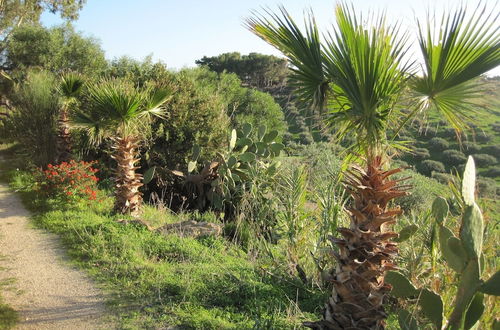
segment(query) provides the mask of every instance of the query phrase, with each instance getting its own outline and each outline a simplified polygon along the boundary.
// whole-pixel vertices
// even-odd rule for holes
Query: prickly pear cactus
[[[439,228],[438,236],[441,254],[448,266],[458,273],[459,282],[449,319],[445,321],[443,315],[445,315],[441,297],[435,292],[425,289],[416,289],[411,282],[400,273],[390,271],[385,280],[393,286],[393,293],[394,297],[417,298],[422,312],[438,329],[470,329],[478,322],[484,310],[483,298],[484,294],[500,296],[500,270],[485,282],[480,279],[481,273],[481,262],[484,224],[482,213],[475,201],[475,167],[473,158],[469,156],[463,176],[461,193],[465,207],[461,220],[461,224],[458,237],[445,225],[449,210],[446,200],[441,197],[436,198],[432,206],[432,214]],[[414,329],[417,321],[407,310],[400,310],[398,318],[402,329]]]

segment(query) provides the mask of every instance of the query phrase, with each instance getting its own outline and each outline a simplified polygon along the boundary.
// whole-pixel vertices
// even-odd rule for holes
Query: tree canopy
[[[27,24],[14,29],[2,57],[2,65],[4,70],[11,72],[17,70],[23,70],[27,68],[39,66],[54,72],[66,71],[69,70],[83,73],[94,74],[98,74],[106,70],[107,64],[104,53],[98,41],[91,37],[87,37],[78,32],[69,24],[48,28],[38,25]]]
[[[10,1],[0,1],[0,50],[5,49],[5,43],[9,37],[13,29],[27,23],[39,23],[40,15],[45,11],[49,11],[53,13],[58,13],[63,19],[73,20],[77,18],[79,11],[83,6],[87,0],[31,0],[27,1],[21,0],[12,0]]]
[[[287,60],[275,56],[256,53],[251,53],[247,55],[242,55],[237,52],[232,52],[210,57],[205,56],[195,63],[201,66],[206,66],[211,70],[220,73],[226,71],[234,73],[246,84],[259,89],[285,85],[284,84],[288,75]]]

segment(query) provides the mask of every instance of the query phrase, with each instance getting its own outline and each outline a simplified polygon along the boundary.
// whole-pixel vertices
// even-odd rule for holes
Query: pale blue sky
[[[283,4],[296,20],[301,21],[304,9],[312,8],[319,24],[324,30],[332,24],[335,0],[193,0],[88,0],[78,19],[74,24],[78,30],[89,36],[99,39],[109,59],[125,55],[140,59],[152,53],[154,60],[162,60],[170,68],[178,68],[195,65],[194,61],[204,56],[214,56],[224,52],[237,51],[243,54],[254,52],[279,55],[278,52],[244,28],[243,20],[250,15],[253,8],[259,10],[262,6],[276,9],[279,4]],[[424,17],[427,7],[440,12],[444,9],[454,7],[464,1],[458,0],[353,0],[356,9],[364,11],[386,9],[389,20],[402,20],[404,26],[414,28],[414,16]],[[43,14],[42,21],[47,27],[61,22],[55,15]],[[465,1],[473,7],[475,0]],[[493,73],[500,76],[500,67]]]

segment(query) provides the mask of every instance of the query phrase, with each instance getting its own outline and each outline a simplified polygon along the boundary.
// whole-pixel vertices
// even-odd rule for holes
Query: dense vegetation
[[[498,288],[480,281],[498,281],[498,215],[500,135],[500,80],[479,75],[500,63],[498,53],[487,53],[499,45],[496,33],[476,49],[473,42],[464,45],[487,59],[480,63],[450,51],[466,74],[449,77],[430,64],[423,76],[411,81],[403,59],[402,46],[386,28],[373,24],[374,35],[367,36],[346,7],[337,7],[338,38],[322,46],[313,20],[304,35],[283,8],[283,19],[256,17],[248,20],[249,29],[282,51],[287,59],[259,54],[228,53],[197,60],[199,67],[172,71],[164,63],[123,57],[107,62],[97,41],[74,31],[70,24],[48,29],[37,24],[36,16],[11,30],[2,44],[0,134],[8,161],[3,163],[4,176],[33,212],[35,224],[60,235],[71,256],[112,294],[111,305],[121,328],[176,327],[195,329],[295,329],[304,324],[322,329],[335,324],[342,329],[356,323],[359,328],[440,328],[446,319],[452,329],[497,326]],[[170,228],[191,221],[215,231],[190,234]],[[53,7],[72,19],[82,4],[81,0],[66,8],[54,0]],[[431,94],[427,106],[409,104],[414,93]],[[475,114],[450,111],[449,104],[458,106],[463,100]],[[436,48],[428,48],[421,34],[421,46],[431,62]],[[466,284],[460,277],[472,278],[474,289],[458,295]],[[7,307],[0,306],[9,323],[17,316]],[[427,302],[449,306],[436,314]],[[411,116],[430,107],[443,112],[425,112],[427,117]],[[430,76],[440,76],[447,84],[435,85]],[[462,251],[462,255],[450,253],[449,242]],[[372,58],[355,58],[365,49]],[[401,118],[408,118],[407,125],[397,128]],[[379,63],[379,67],[363,64],[365,60]],[[436,47],[449,47],[440,38]],[[361,305],[369,314],[358,316]],[[381,224],[394,221],[392,230]],[[356,71],[366,65],[366,76]],[[355,80],[365,89],[352,87]],[[455,97],[453,87],[464,94]],[[467,269],[477,265],[477,274]],[[369,262],[378,267],[363,268]]]

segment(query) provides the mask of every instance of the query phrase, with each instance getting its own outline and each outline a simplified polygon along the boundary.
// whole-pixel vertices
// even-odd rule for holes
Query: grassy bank
[[[299,327],[302,321],[316,318],[324,299],[323,293],[306,287],[299,281],[282,273],[276,274],[267,267],[265,259],[253,260],[239,247],[223,238],[206,237],[197,239],[180,237],[176,235],[163,236],[133,224],[126,225],[116,222],[120,218],[112,213],[112,199],[101,190],[98,203],[85,201],[69,206],[57,200],[40,198],[34,190],[32,176],[26,172],[11,169],[3,178],[9,180],[13,189],[19,192],[26,206],[33,212],[35,224],[59,235],[73,260],[90,273],[112,295],[111,308],[117,314],[122,328],[135,328],[177,326],[188,329],[291,329]],[[156,227],[168,223],[187,220],[188,214],[175,214],[149,206],[145,210],[143,219]],[[198,219],[213,221],[209,214]]]

